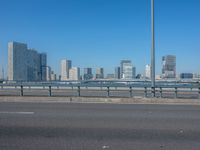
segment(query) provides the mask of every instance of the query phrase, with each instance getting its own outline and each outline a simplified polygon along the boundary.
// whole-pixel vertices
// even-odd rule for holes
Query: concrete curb
[[[32,102],[55,103],[107,103],[126,104],[179,104],[196,105],[200,105],[200,99],[178,99],[160,98],[145,98],[141,97],[127,98],[114,98],[88,97],[39,97],[25,96],[21,97],[11,96],[0,96],[0,102]]]

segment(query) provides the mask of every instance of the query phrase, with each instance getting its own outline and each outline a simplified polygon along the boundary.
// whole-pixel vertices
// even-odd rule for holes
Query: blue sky
[[[145,64],[150,64],[151,34],[151,19],[150,21],[151,4],[150,0],[0,0],[0,63],[7,66],[7,43],[10,41],[15,41],[27,43],[30,48],[34,48],[41,52],[46,52],[48,56],[48,63],[58,74],[60,69],[60,60],[66,58],[73,61],[73,66],[78,66],[82,68],[87,67],[104,67],[107,73],[114,73],[114,67],[118,66],[121,59],[130,59],[137,68],[137,73],[144,73]],[[156,73],[161,74],[161,58],[163,55],[170,54],[177,56],[177,72],[193,72],[200,73],[200,65],[199,61],[200,53],[200,0],[155,0],[155,18],[156,52]]]

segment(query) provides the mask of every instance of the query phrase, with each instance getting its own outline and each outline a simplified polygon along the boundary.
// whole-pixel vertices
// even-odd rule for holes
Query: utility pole
[[[152,40],[151,55],[151,83],[152,93],[152,97],[155,97],[155,38],[154,23],[154,0],[151,0],[151,26],[152,36]]]

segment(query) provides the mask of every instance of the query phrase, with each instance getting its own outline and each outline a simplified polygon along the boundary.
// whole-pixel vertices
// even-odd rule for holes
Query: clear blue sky
[[[58,74],[60,69],[60,60],[65,58],[73,60],[73,66],[86,67],[104,67],[107,73],[114,73],[114,67],[119,65],[121,59],[130,59],[137,68],[137,73],[143,73],[145,65],[150,63],[151,33],[150,18],[150,0],[0,0],[0,64],[3,60],[5,67],[7,63],[7,43],[10,41],[15,41],[27,43],[30,48],[34,48],[41,52],[46,52],[48,56],[48,63]],[[200,0],[155,0],[156,56],[156,74],[161,73],[161,58],[163,55],[170,54],[177,56],[177,72],[200,72],[200,7]]]

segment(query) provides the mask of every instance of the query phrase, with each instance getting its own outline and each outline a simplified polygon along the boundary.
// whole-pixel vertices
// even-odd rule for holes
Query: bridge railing
[[[91,81],[78,81],[56,82],[16,82],[0,84],[0,96],[70,96],[101,97],[145,97],[149,98],[152,97],[154,91],[151,87],[150,81],[117,81],[97,80]],[[156,82],[155,93],[156,97],[167,98],[200,98],[200,86],[198,82]]]

